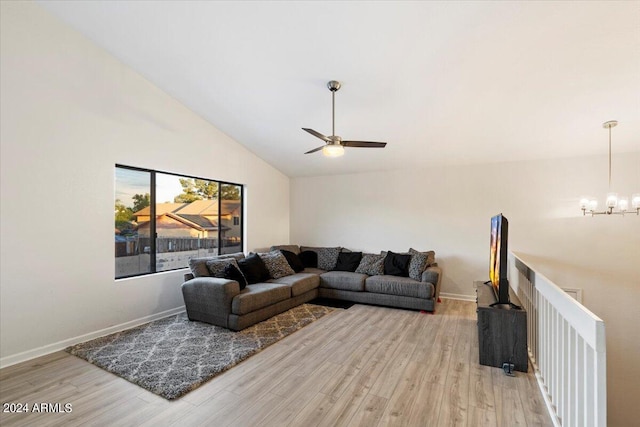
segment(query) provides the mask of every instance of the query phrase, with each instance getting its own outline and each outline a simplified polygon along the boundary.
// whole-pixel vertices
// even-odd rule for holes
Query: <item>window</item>
[[[116,165],[115,182],[115,278],[121,278],[183,268],[188,266],[189,258],[243,251],[243,189],[242,185],[125,166]]]

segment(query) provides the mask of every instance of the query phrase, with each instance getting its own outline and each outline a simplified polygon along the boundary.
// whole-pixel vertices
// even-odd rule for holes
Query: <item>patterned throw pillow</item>
[[[302,251],[315,251],[318,255],[318,263],[317,268],[328,271],[330,271],[334,269],[336,265],[341,248],[339,247],[307,247],[301,246],[300,249]]]
[[[212,260],[226,259],[233,258],[237,260],[244,258],[244,254],[242,252],[238,252],[238,253],[218,255],[219,256],[201,257],[189,258],[189,266],[194,277],[209,277],[210,273],[206,263]]]
[[[221,259],[213,259],[206,262],[206,265],[209,271],[210,277],[225,278],[225,268],[229,265],[233,265],[239,269],[238,263],[235,258],[225,258]]]
[[[420,252],[410,247],[409,252],[412,256],[411,261],[409,267],[409,277],[420,282],[422,274],[431,264],[435,263],[435,251]]]
[[[384,261],[386,254],[363,254],[362,258],[358,266],[355,271],[356,273],[367,274],[372,276],[376,275],[380,275],[384,274]]]
[[[410,252],[411,258],[408,270],[410,278],[417,281],[421,281],[422,273],[427,267],[428,254],[414,251]]]
[[[435,251],[418,251],[412,248],[410,248],[408,252],[412,254],[415,253],[422,253],[427,255],[427,267],[435,263]]]
[[[295,274],[295,271],[291,267],[284,256],[279,250],[275,250],[267,253],[260,253],[258,254],[264,263],[272,279],[279,279],[279,278]]]

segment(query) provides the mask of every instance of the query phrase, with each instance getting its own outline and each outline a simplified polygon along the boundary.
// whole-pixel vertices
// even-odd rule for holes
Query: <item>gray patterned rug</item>
[[[189,321],[186,312],[70,347],[66,351],[167,399],[175,399],[198,387],[207,381],[288,335],[333,311],[332,308],[309,304],[304,304],[238,332],[200,322]]]

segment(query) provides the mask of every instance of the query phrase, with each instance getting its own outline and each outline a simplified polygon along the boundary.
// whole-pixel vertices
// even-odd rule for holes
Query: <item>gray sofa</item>
[[[420,282],[407,277],[384,275],[370,275],[346,271],[329,271],[316,268],[306,268],[298,273],[249,285],[241,291],[238,281],[215,277],[196,277],[191,273],[185,274],[185,282],[181,285],[188,317],[192,320],[205,322],[234,330],[240,330],[294,307],[319,297],[362,303],[434,312],[439,296],[442,271],[434,261],[422,273]],[[291,249],[299,252],[299,247],[288,245],[273,248]],[[243,253],[222,256],[227,257],[243,258]]]

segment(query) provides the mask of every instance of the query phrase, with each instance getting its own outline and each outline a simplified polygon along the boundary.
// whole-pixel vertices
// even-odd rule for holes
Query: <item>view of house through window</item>
[[[177,269],[187,267],[189,258],[242,251],[242,185],[120,166],[116,166],[115,234],[116,278]]]

